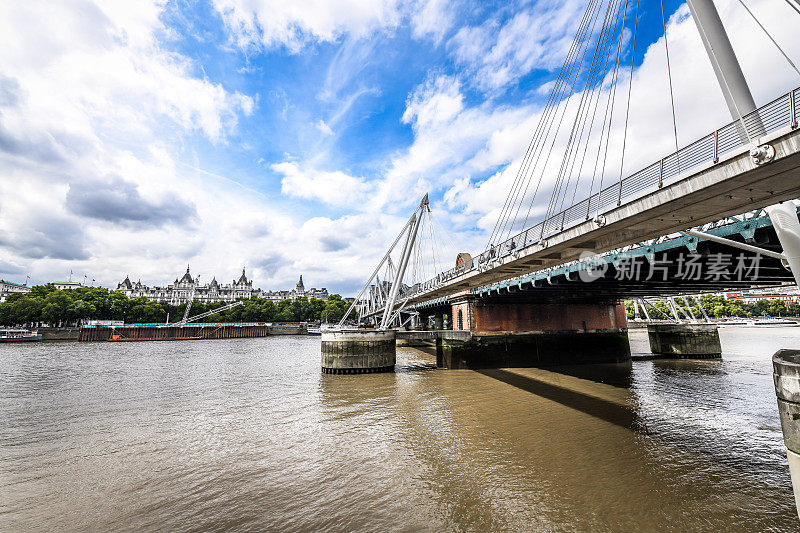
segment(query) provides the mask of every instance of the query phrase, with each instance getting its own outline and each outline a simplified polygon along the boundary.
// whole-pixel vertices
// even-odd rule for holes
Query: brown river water
[[[722,361],[638,361],[622,366],[471,371],[434,369],[432,355],[412,348],[399,348],[396,373],[353,376],[323,375],[319,368],[319,336],[173,342],[0,345],[0,531],[36,530],[451,531],[799,531],[772,384],[771,355],[779,348],[800,347],[800,328],[727,328],[720,330],[724,356]],[[631,331],[632,351],[648,352],[646,332]]]

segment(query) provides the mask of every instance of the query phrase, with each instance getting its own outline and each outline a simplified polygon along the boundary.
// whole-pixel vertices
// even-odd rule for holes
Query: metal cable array
[[[464,265],[439,273],[416,285],[413,293],[426,292],[470,270],[491,268],[500,259],[575,225],[589,220],[594,212],[595,218],[625,201],[657,189],[700,166],[717,162],[728,153],[743,147],[742,131],[750,139],[749,131],[770,133],[787,126],[797,127],[797,117],[800,112],[800,88],[788,93],[750,113],[740,114],[735,121],[679,149],[676,113],[666,20],[662,0],[661,8],[667,81],[675,151],[659,160],[626,177],[624,166],[636,52],[636,36],[638,28],[639,1],[624,0],[590,0],[548,98],[489,238],[485,251],[475,258],[472,265]],[[627,97],[622,134],[622,152],[619,158],[618,180],[604,187],[614,120],[614,110],[623,59],[629,61]],[[544,184],[552,180],[551,195],[541,221],[531,227],[526,227],[531,214],[536,214],[535,202]],[[794,63],[751,10],[739,0],[749,15],[793,69],[800,74]],[[587,183],[588,195],[583,201],[575,202],[583,178]],[[798,0],[785,0],[797,11]],[[626,50],[630,42],[631,48],[629,57]]]
[[[439,274],[445,268],[441,261],[443,253],[451,252],[441,241],[446,233],[428,205],[426,196],[402,229],[365,284],[339,324],[344,324],[351,312],[355,309],[359,318],[372,317],[377,323],[379,316],[383,328],[391,324],[399,325],[400,320],[399,310],[403,308],[410,295],[428,289],[441,278]]]
[[[503,210],[489,239],[489,247],[508,237],[518,227],[526,225],[555,151],[567,113],[572,124],[544,218],[550,217],[564,203],[581,145],[587,141],[578,171],[582,171],[586,150],[594,125],[605,80],[611,75],[611,89],[607,93],[602,131],[610,126],[609,110],[613,115],[613,103],[625,29],[625,15],[629,0],[590,1],[538,124],[531,143],[513,183]],[[576,109],[571,105],[579,81],[584,81]],[[593,41],[595,45],[587,74],[583,66]],[[595,30],[602,11],[605,11],[600,32]],[[529,199],[527,192],[535,180],[533,193]],[[525,215],[520,222],[520,211],[526,204]],[[615,55],[612,68],[608,67]],[[587,121],[592,125],[586,128]]]

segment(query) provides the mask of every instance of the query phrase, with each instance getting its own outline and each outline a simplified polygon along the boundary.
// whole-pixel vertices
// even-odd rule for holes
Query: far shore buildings
[[[271,291],[261,292],[259,297],[275,301],[280,301],[290,299],[294,299],[298,297],[304,296],[308,298],[312,298],[326,300],[328,297],[328,292],[326,288],[316,289],[318,288],[305,289],[302,277],[302,274],[295,288],[296,289],[285,291]]]
[[[795,285],[791,284],[772,287],[750,289],[741,289],[719,293],[726,299],[735,299],[740,300],[746,304],[754,304],[759,301],[766,300],[781,300],[787,307],[794,303],[800,303],[800,288]]]
[[[215,277],[208,284],[200,284],[198,277],[192,278],[188,265],[186,271],[180,279],[176,278],[174,282],[164,287],[150,287],[140,282],[132,283],[128,276],[118,285],[117,290],[124,293],[130,298],[144,297],[149,300],[162,301],[175,305],[185,303],[191,299],[206,303],[213,302],[231,302],[241,298],[263,298],[278,301],[305,296],[310,298],[327,299],[328,293],[326,288],[306,290],[301,277],[294,290],[287,291],[263,291],[258,288],[253,288],[253,281],[247,279],[244,267],[240,277],[228,284],[220,284]]]
[[[0,279],[0,302],[4,302],[7,296],[13,293],[25,293],[30,292],[31,288],[26,285],[9,282],[4,280]]]
[[[79,282],[67,281],[60,281],[58,282],[52,282],[53,285],[56,290],[68,290],[82,288],[83,284]]]

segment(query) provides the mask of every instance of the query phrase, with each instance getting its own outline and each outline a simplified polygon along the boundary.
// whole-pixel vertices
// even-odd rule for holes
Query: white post
[[[710,322],[710,318],[705,310],[699,297],[694,297],[695,301],[697,302],[698,306],[701,311],[706,322]]]
[[[675,318],[675,319],[678,323],[682,323],[682,322],[681,318],[680,318],[674,301],[672,297],[667,298],[667,300],[669,302],[669,306]]]
[[[691,317],[692,321],[697,321],[697,320],[691,308],[691,306],[686,296],[683,296],[682,298]]]
[[[405,232],[408,227],[412,222],[414,215],[406,223],[386,253],[378,264],[368,280],[357,295],[354,301],[343,316],[338,324],[340,328],[343,324],[356,305],[369,287],[373,279],[376,277],[386,260],[390,258],[390,254]]]
[[[800,516],[800,422],[800,351],[795,350],[780,350],[773,356],[774,378],[777,398],[784,439],[787,451],[790,474],[794,491],[796,506]],[[792,272],[796,283],[800,287],[800,223],[794,203],[786,202],[765,208],[772,222],[783,250],[784,260]]]
[[[797,509],[800,516],[800,350],[783,349],[775,353],[773,357],[773,374],[779,412],[784,441],[786,447],[790,473]]]
[[[786,202],[764,208],[771,220],[779,240],[783,249],[784,260],[788,265],[795,279],[796,284],[800,287],[800,224],[794,204],[790,202]]]

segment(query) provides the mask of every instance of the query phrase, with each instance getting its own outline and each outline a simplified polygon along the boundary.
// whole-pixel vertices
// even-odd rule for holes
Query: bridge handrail
[[[411,291],[411,295],[427,292],[456,277],[484,266],[529,245],[538,243],[568,228],[591,219],[592,212],[603,214],[627,201],[643,195],[643,191],[653,188],[658,189],[698,166],[712,161],[716,164],[724,154],[748,144],[740,122],[734,121],[695,141],[577,203],[557,213],[485,251],[473,259],[473,264],[454,267],[419,285],[418,290]],[[765,135],[787,126],[797,129],[800,112],[800,88],[796,88],[759,108],[744,117],[744,121],[749,130],[763,127]]]

